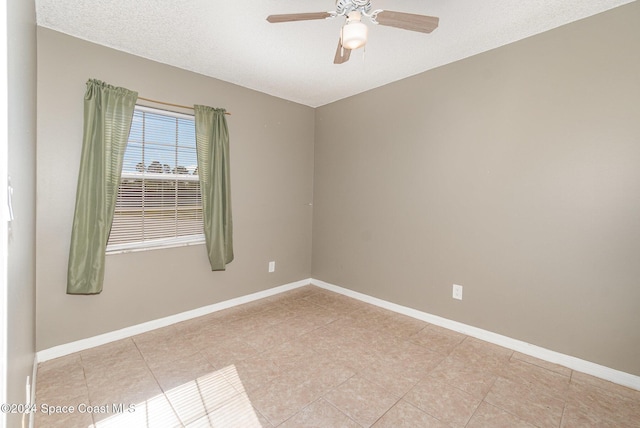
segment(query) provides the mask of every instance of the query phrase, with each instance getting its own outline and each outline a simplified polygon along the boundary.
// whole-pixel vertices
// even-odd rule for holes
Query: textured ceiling
[[[431,35],[369,24],[369,36],[365,55],[362,49],[353,51],[350,62],[334,66],[333,60],[343,18],[313,21],[270,24],[264,19],[271,14],[325,11],[334,10],[334,0],[268,0],[248,2],[209,0],[35,0],[38,25],[146,58],[196,72],[309,106],[316,107],[467,57],[510,43],[633,1],[621,0],[371,0],[374,8],[438,16],[441,24]]]

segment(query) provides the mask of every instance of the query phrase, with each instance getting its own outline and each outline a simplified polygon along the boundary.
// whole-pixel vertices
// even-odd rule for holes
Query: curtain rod
[[[193,110],[194,108],[191,106],[187,106],[176,104],[165,102],[155,100],[142,97],[138,96],[137,98],[143,100],[155,103],[171,106],[176,107]],[[231,115],[231,113],[229,112],[225,112],[226,115]]]

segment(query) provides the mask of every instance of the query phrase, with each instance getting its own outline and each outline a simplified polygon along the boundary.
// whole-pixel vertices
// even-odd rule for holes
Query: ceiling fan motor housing
[[[369,0],[338,0],[336,3],[336,14],[340,16],[348,15],[349,13],[354,11],[358,11],[366,15],[368,15],[372,8]]]

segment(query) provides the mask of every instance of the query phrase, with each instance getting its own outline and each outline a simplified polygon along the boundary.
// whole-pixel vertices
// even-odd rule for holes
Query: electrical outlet
[[[464,286],[460,285],[453,284],[453,293],[452,297],[455,299],[462,300],[463,291],[463,287]]]
[[[270,273],[275,272],[275,261],[270,261],[268,267],[268,272]]]

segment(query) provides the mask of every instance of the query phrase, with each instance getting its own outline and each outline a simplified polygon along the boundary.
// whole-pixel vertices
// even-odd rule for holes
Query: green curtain
[[[225,270],[227,264],[233,260],[232,224],[230,188],[229,136],[225,114],[225,110],[199,105],[194,106],[198,171],[202,197],[205,241],[209,259],[212,271]]]
[[[101,292],[104,276],[105,251],[111,227],[124,156],[132,121],[137,93],[124,88],[114,87],[98,80],[88,80],[84,101],[84,120],[83,143],[80,165],[68,268],[67,287],[67,294],[96,294]]]

